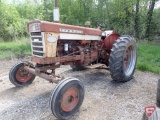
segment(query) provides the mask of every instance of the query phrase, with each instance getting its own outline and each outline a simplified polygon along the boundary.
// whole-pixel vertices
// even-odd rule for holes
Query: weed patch
[[[10,42],[1,42],[0,45],[0,59],[9,59],[15,57],[23,57],[27,55],[30,55],[31,53],[30,43],[27,41],[14,41]]]
[[[138,43],[138,56],[137,67],[135,67],[139,70],[144,71],[148,71],[156,73],[158,73],[159,75],[160,71],[160,43],[145,42],[142,42]]]

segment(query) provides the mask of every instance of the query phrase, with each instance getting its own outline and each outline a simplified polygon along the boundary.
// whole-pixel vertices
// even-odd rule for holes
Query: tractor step
[[[97,63],[99,64],[96,64],[88,66],[86,67],[91,69],[100,68],[105,66],[107,65],[103,64]]]

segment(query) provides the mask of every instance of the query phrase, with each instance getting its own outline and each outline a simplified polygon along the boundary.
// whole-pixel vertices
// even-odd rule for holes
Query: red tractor
[[[112,30],[108,31],[103,31],[99,29],[90,28],[57,23],[50,22],[44,21],[36,20],[28,23],[28,30],[30,34],[31,47],[32,51],[32,56],[30,61],[20,62],[13,66],[9,74],[9,78],[11,82],[16,86],[24,86],[32,83],[36,75],[47,80],[52,83],[57,83],[57,84],[52,93],[50,103],[52,112],[57,118],[62,119],[66,119],[77,112],[81,105],[83,101],[84,97],[84,87],[82,83],[78,79],[74,78],[68,78],[64,79],[63,76],[59,76],[55,75],[55,70],[61,66],[59,65],[70,65],[73,70],[81,70],[87,67],[94,68],[100,67],[105,65],[109,67],[112,79],[117,82],[126,82],[132,79],[134,72],[136,64],[137,56],[137,51],[136,40],[132,37],[127,35],[125,36],[121,36]]]

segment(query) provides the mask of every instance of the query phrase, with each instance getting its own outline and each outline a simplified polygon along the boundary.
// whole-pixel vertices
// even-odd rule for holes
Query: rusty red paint
[[[125,71],[126,71],[130,63],[131,59],[131,55],[132,47],[134,46],[129,46],[126,51],[124,58],[124,66],[123,66]]]
[[[124,60],[124,70],[126,71],[127,68],[130,61],[129,58],[131,53],[129,49],[129,47],[126,51],[125,57]]]
[[[31,58],[32,62],[38,63],[41,64],[50,64],[58,62],[64,63],[63,62],[73,61],[80,60],[81,59],[81,55],[76,55],[74,56],[68,56],[62,57],[48,58],[43,58],[33,57]]]
[[[76,30],[81,31],[83,32],[78,34],[88,35],[96,35],[101,36],[102,32],[101,30],[97,29],[83,27],[70,25],[57,23],[50,22],[44,21],[37,20],[29,22],[27,26],[29,32],[29,24],[36,23],[40,23],[40,28],[41,32],[51,32],[58,33],[62,33],[64,32],[60,32],[61,27],[63,29]],[[76,34],[78,33],[69,33],[72,34]]]
[[[32,73],[32,74],[40,77],[45,79],[46,80],[47,80],[52,83],[57,83],[63,78],[60,78],[52,74],[53,75],[49,75],[43,72],[36,72],[36,69],[38,69],[38,68],[34,69],[29,67],[30,66],[25,66],[24,69],[30,73]],[[40,70],[41,69],[39,69],[39,70]]]
[[[31,77],[32,77],[30,73],[28,73],[25,69],[24,71],[24,67],[23,67],[19,68],[19,69],[16,74],[16,78],[18,81],[23,83],[28,81],[28,79],[29,81]]]
[[[74,86],[70,88],[63,94],[61,102],[61,107],[63,111],[68,112],[72,111],[77,105],[79,100],[79,94],[80,96],[79,91],[76,86],[75,88]]]
[[[116,40],[121,36],[118,34],[112,33],[114,34],[112,34],[105,38],[104,42],[105,46],[105,47],[110,54],[110,50],[111,50],[113,45],[115,41]]]
[[[98,52],[91,52],[91,55],[88,54],[84,55],[86,54],[82,55],[84,54],[80,55],[67,56],[59,57],[51,58],[53,57],[49,58],[43,58],[33,57],[32,56],[31,61],[39,64],[51,64],[59,62],[62,63],[67,62],[78,61],[78,60],[83,62],[85,59],[85,58],[89,58],[88,57],[92,59],[90,60],[93,60],[98,57]]]

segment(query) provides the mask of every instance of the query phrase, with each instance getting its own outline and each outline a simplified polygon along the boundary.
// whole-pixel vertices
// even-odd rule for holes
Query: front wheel
[[[84,97],[84,87],[83,85],[78,79],[74,78],[68,78],[70,79],[65,79],[59,83],[57,84],[52,93],[50,103],[51,109],[54,116],[59,119],[67,119],[71,116],[75,114],[79,109],[83,101]]]
[[[24,69],[24,63],[22,62],[18,62],[20,63],[15,64],[11,69],[9,73],[9,79],[12,84],[18,87],[20,87],[28,85],[32,83],[35,78],[35,75],[32,74],[28,72]]]
[[[128,81],[133,78],[132,77],[134,73],[135,68],[137,59],[137,49],[136,40],[133,38],[129,36],[123,36],[125,37],[121,37],[117,40],[115,42],[112,47],[110,56],[109,61],[109,67],[112,79],[117,82],[124,82]]]

